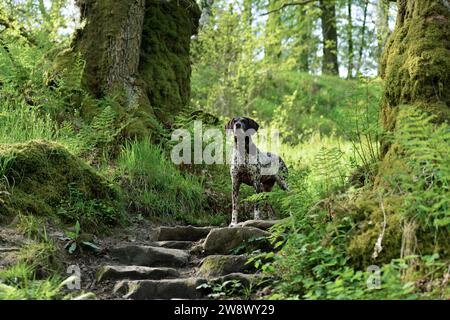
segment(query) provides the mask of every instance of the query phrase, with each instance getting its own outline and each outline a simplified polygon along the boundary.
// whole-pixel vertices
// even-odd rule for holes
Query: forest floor
[[[255,284],[261,289],[262,277],[258,274],[253,274],[254,269],[247,264],[248,256],[232,250],[242,250],[242,245],[251,242],[259,236],[268,234],[265,230],[274,225],[275,221],[247,221],[247,225],[242,225],[236,228],[206,227],[161,224],[144,219],[133,218],[127,226],[114,228],[105,236],[88,235],[91,242],[99,249],[95,252],[79,249],[73,254],[68,253],[68,239],[65,235],[65,231],[52,225],[46,224],[46,240],[54,243],[58,249],[56,256],[63,264],[61,275],[66,278],[73,275],[73,266],[80,271],[80,288],[75,288],[76,294],[94,293],[86,297],[102,300],[131,299],[168,299],[177,298],[182,299],[219,298],[256,298],[265,295],[264,291],[251,290],[243,293]],[[17,263],[18,253],[32,241],[18,230],[14,222],[9,226],[0,228],[0,267]],[[65,294],[74,294],[73,289],[62,288],[61,292]],[[206,235],[210,241],[206,244]],[[216,235],[210,236],[215,231]]]

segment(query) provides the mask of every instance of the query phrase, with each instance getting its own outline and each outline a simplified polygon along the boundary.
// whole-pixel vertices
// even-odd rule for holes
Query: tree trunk
[[[353,78],[353,58],[354,54],[353,41],[353,31],[352,10],[352,0],[348,0],[347,2],[348,18],[347,36],[348,46],[348,61],[347,68],[348,72],[347,75],[347,79],[349,79]]]
[[[274,63],[278,61],[281,56],[281,41],[280,37],[281,21],[281,14],[279,10],[278,10],[271,13],[268,17],[265,30],[266,34],[265,53],[267,57],[270,61]],[[269,0],[268,11],[271,11],[279,8],[280,5],[278,0]]]
[[[297,46],[299,47],[299,53],[298,66],[299,70],[304,72],[308,72],[310,67],[309,61],[311,49],[310,47],[312,34],[311,21],[307,14],[308,12],[307,8],[303,6],[299,6],[297,10],[297,14],[298,20],[296,23],[299,27],[299,29],[296,36],[298,40]]]
[[[200,12],[194,0],[167,1],[163,0],[126,0],[114,1],[92,0],[76,0],[81,12],[81,18],[85,25],[83,29],[78,31],[73,43],[74,52],[79,52],[85,61],[83,85],[96,97],[111,95],[125,97],[121,102],[126,109],[138,109],[143,112],[142,117],[148,117],[148,114],[154,114],[165,123],[188,103],[190,92],[190,76],[191,70],[189,54],[190,38],[197,30]]]
[[[389,14],[390,2],[386,0],[382,0],[378,2],[377,9],[377,17],[376,21],[377,21],[376,27],[378,44],[377,55],[378,60],[381,60],[381,55],[385,46],[390,33],[389,24]]]
[[[450,13],[450,2],[446,0],[398,0],[398,12],[395,30],[389,39],[381,63],[381,75],[384,80],[384,95],[381,107],[381,121],[386,132],[391,133],[395,131],[398,112],[401,105],[406,105],[410,108],[418,108],[435,115],[437,122],[450,121],[450,91],[448,87],[450,80],[450,29],[449,25]],[[386,155],[390,147],[389,139],[383,139],[381,151],[382,155]]]
[[[247,26],[251,27],[251,26],[253,22],[253,17],[252,10],[253,0],[243,0],[243,19],[247,22]]]
[[[358,59],[357,70],[357,74],[360,75],[363,61],[363,52],[366,45],[365,41],[365,37],[367,20],[367,14],[369,1],[365,0],[363,14],[363,23],[361,31],[361,35],[360,37],[361,41],[359,50]]]
[[[338,49],[336,22],[336,12],[335,5],[334,1],[324,0],[320,0],[321,16],[322,31],[323,41],[323,57],[322,72],[325,74],[339,75],[338,60]]]

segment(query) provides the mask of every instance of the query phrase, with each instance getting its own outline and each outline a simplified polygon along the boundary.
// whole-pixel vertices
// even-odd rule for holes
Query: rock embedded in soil
[[[158,240],[161,241],[197,241],[201,239],[206,237],[212,229],[212,227],[205,227],[183,226],[178,226],[174,227],[159,227]]]
[[[153,267],[135,266],[109,266],[103,266],[98,270],[97,275],[97,281],[100,282],[106,280],[121,280],[125,279],[136,280],[146,279],[153,280],[158,280],[168,278],[176,278],[180,276],[179,272],[175,269],[162,267],[157,268]]]
[[[248,257],[244,255],[210,255],[205,258],[202,262],[201,266],[197,272],[198,275],[205,278],[218,277],[233,273],[238,273],[251,270],[252,266],[246,264]]]
[[[191,248],[192,244],[193,246],[193,241],[157,241],[152,243],[153,246],[167,248],[174,249],[178,249],[185,250]]]
[[[267,241],[255,241],[253,240],[270,237],[270,233],[257,228],[247,227],[235,227],[231,228],[217,228],[210,231],[203,245],[205,253],[209,255],[214,254],[229,254],[234,249],[248,245],[256,248],[267,249]]]
[[[129,245],[129,246],[114,248],[110,250],[111,256],[119,261],[120,264],[154,267],[184,267],[188,262],[189,258],[189,254],[183,250],[158,247],[147,246]]]
[[[125,299],[147,300],[156,299],[199,299],[203,297],[202,292],[196,288],[202,284],[207,282],[207,280],[199,278],[186,278],[182,279],[150,280],[121,281],[115,285],[114,293],[118,294],[122,294]]]
[[[281,222],[284,220],[246,220],[248,221],[241,222],[237,224],[237,227],[252,227],[264,230],[266,230],[270,228],[276,224]]]

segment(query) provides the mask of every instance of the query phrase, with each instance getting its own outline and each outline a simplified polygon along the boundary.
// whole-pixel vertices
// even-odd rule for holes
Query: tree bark
[[[361,38],[359,52],[358,56],[357,73],[359,76],[361,73],[362,64],[363,56],[363,52],[366,45],[365,41],[365,37],[367,20],[367,14],[369,1],[365,0],[363,12],[363,23],[361,31],[360,40]]]
[[[387,134],[395,132],[397,116],[400,106],[406,105],[410,108],[416,108],[421,109],[436,116],[436,122],[450,121],[450,91],[448,87],[450,80],[450,1],[446,0],[397,0],[398,14],[395,29],[388,41],[381,63],[381,75],[384,80],[384,94],[381,107],[381,121]],[[386,156],[391,146],[388,139],[383,140],[381,149],[382,155]]]
[[[190,92],[190,60],[189,56],[190,38],[197,31],[200,12],[194,0],[167,1],[159,0],[118,0],[114,1],[94,0],[77,0],[76,2],[80,9],[81,18],[85,25],[83,29],[78,31],[73,43],[73,51],[79,53],[85,61],[83,84],[96,97],[103,97],[107,95],[119,95],[124,98],[123,104],[126,109],[139,109],[144,112],[143,117],[154,114],[165,123],[188,103]]]
[[[312,34],[311,21],[308,17],[307,12],[307,8],[304,6],[299,6],[297,10],[298,21],[296,23],[299,27],[297,34],[298,43],[297,45],[300,49],[298,63],[299,70],[304,72],[308,72],[310,67],[309,61],[311,49],[310,51],[310,47]]]
[[[378,2],[377,11],[377,26],[376,24],[378,44],[377,57],[380,61],[383,50],[386,45],[387,40],[390,34],[389,23],[389,16],[390,2],[386,0],[382,0]]]
[[[353,78],[353,58],[354,54],[353,41],[353,31],[352,10],[352,0],[347,0],[348,25],[347,27],[348,55],[348,61],[347,68],[348,72],[347,75],[347,79],[349,79]]]
[[[327,0],[320,0],[321,16],[322,31],[323,43],[323,59],[322,70],[323,74],[330,74],[337,75],[339,74],[338,59],[338,44],[336,24],[336,15],[335,2]]]

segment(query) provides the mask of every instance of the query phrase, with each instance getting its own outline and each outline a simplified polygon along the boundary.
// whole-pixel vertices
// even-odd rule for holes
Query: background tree
[[[96,97],[108,95],[122,96],[122,103],[128,111],[134,111],[144,127],[150,125],[146,119],[154,113],[161,121],[166,122],[189,103],[190,91],[190,76],[191,70],[189,52],[191,36],[197,32],[200,11],[196,3],[191,0],[173,1],[145,0],[129,1],[125,0],[119,1],[78,0],[77,4],[80,10],[84,27],[78,30],[73,42],[73,51],[80,54],[85,61],[84,86]]]
[[[323,47],[323,59],[322,72],[325,74],[332,74],[339,75],[338,58],[338,40],[337,36],[336,15],[335,1],[320,0],[321,18],[322,33]]]
[[[354,56],[353,35],[353,27],[352,6],[352,0],[347,0],[347,18],[348,22],[347,27],[347,37],[348,49],[347,56],[348,54],[347,73],[347,79],[351,79],[353,76]]]

